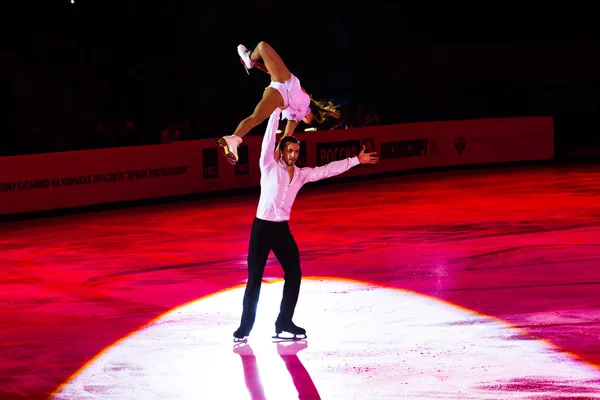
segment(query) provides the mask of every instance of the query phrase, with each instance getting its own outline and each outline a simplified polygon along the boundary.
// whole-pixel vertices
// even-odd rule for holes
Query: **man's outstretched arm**
[[[347,159],[332,162],[320,167],[312,168],[307,178],[307,182],[313,182],[335,176],[340,174],[359,164],[376,164],[379,159],[376,155],[376,152],[369,153],[365,153],[365,146],[363,146],[361,151],[358,156],[346,158]]]

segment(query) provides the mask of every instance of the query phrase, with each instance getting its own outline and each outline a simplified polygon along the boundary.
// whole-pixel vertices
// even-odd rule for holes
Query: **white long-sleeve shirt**
[[[276,109],[270,117],[262,144],[260,160],[261,178],[261,192],[256,217],[263,220],[272,221],[289,221],[292,206],[297,194],[304,184],[317,181],[338,175],[359,164],[358,156],[337,161],[315,168],[299,168],[294,165],[294,173],[291,183],[289,173],[283,160],[275,161],[274,157],[276,133],[281,109]]]

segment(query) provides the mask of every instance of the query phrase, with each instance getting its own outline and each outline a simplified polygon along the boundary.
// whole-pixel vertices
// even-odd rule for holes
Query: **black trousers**
[[[272,222],[255,218],[252,225],[248,255],[248,280],[243,299],[243,310],[240,324],[250,332],[254,324],[264,271],[271,249],[282,266],[284,273],[284,283],[283,294],[278,319],[291,321],[298,299],[302,275],[300,265],[300,260],[298,247],[287,222]]]

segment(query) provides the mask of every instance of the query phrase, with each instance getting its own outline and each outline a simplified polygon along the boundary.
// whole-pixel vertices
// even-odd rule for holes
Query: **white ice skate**
[[[226,136],[216,140],[216,144],[218,145],[221,150],[223,154],[232,165],[236,164],[239,158],[238,157],[237,149],[242,142],[242,138],[238,136],[232,135]]]
[[[252,69],[254,66],[254,62],[250,58],[251,53],[244,45],[240,44],[237,49],[238,53],[238,54],[243,62],[245,68],[247,73],[249,74],[249,69]]]

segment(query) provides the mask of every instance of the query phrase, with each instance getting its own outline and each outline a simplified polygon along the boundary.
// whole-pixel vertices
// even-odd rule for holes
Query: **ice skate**
[[[249,333],[248,329],[247,329],[242,326],[241,326],[234,332],[233,336],[234,338],[234,342],[247,342],[247,339],[249,335]]]
[[[254,66],[254,62],[250,59],[251,51],[248,50],[244,45],[240,44],[237,49],[238,53],[238,54],[243,62],[244,67],[247,73],[248,75],[249,73],[249,69],[253,68]]]
[[[238,146],[242,143],[242,139],[238,136],[233,135],[229,136],[225,136],[215,141],[221,150],[222,153],[232,165],[236,164],[238,160],[238,155],[237,150]]]
[[[298,340],[307,338],[306,331],[305,329],[297,326],[290,320],[284,321],[278,319],[275,324],[275,329],[276,335],[272,337],[273,339],[288,340]],[[290,337],[287,335],[281,336],[283,332],[293,335]]]

